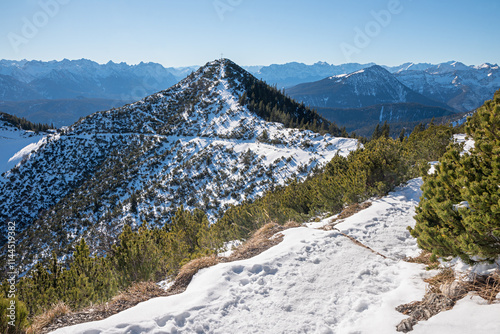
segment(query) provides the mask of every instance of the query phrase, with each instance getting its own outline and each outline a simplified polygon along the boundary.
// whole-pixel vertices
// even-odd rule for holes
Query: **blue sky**
[[[500,63],[500,44],[496,42],[500,28],[500,1],[494,0],[269,0],[29,0],[1,0],[0,5],[0,58],[7,59],[54,60],[87,58],[104,64],[110,60],[132,64],[151,61],[168,66],[201,65],[223,55],[242,65],[265,65],[295,61],[311,64],[320,61],[336,64],[351,62],[373,62],[385,65],[397,65],[408,61],[437,63],[454,59],[469,64]]]

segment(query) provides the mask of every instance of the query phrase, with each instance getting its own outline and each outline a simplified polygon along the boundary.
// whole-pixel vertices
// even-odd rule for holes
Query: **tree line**
[[[13,126],[23,130],[38,132],[44,132],[50,129],[56,129],[52,123],[51,125],[40,123],[35,123],[31,122],[24,118],[20,118],[16,116],[1,112],[0,113],[0,119],[5,121]]]

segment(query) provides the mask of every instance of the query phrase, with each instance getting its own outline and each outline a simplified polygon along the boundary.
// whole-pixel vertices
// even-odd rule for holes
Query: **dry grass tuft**
[[[339,215],[337,219],[344,219],[349,217],[371,206],[372,202],[367,201],[362,203],[357,203],[350,205],[343,209],[343,210]]]
[[[500,292],[500,271],[487,275],[474,275],[468,286],[468,291],[475,291],[479,296],[488,301],[488,303],[492,303],[496,300]]]
[[[32,325],[27,329],[27,334],[35,334],[40,333],[42,329],[52,323],[54,320],[71,312],[70,308],[63,302],[60,302],[52,306],[52,308],[39,315],[34,317]]]
[[[173,285],[166,291],[170,294],[176,294],[181,292],[185,290],[191,281],[194,275],[200,270],[204,268],[210,267],[219,263],[220,259],[215,255],[208,256],[199,258],[192,260],[183,266],[176,277]]]
[[[112,299],[109,303],[103,304],[103,308],[107,310],[111,309],[115,309],[125,307],[131,305],[135,305],[143,301],[153,298],[167,295],[165,291],[159,287],[156,283],[152,282],[138,282],[130,286],[126,291],[119,294],[112,298]]]
[[[406,258],[404,259],[406,262],[423,264],[427,265],[427,270],[431,270],[436,269],[439,267],[440,263],[439,261],[431,261],[431,259],[432,253],[427,251],[423,250],[420,254],[419,256]]]
[[[336,224],[340,223],[340,219],[341,220],[345,219],[371,206],[372,202],[367,201],[362,203],[357,203],[350,205],[343,209],[341,213],[335,218],[331,220],[328,224],[322,227],[321,229],[329,231],[333,229]]]
[[[430,290],[428,292],[440,294],[442,293],[440,287],[445,284],[451,284],[454,280],[455,282],[455,274],[452,268],[444,268],[436,275],[430,278],[424,279],[424,283],[425,282],[429,284],[428,290]]]
[[[42,314],[39,319],[35,318],[33,325],[29,328],[27,333],[40,334],[48,333],[59,328],[86,322],[101,320],[136,305],[141,302],[157,297],[169,295],[162,289],[153,282],[138,282],[129,287],[126,291],[119,294],[110,301],[102,304],[91,306],[76,312],[70,312],[69,308],[63,304],[50,310],[51,316]]]
[[[283,225],[284,229],[293,228],[301,227],[304,224],[300,223],[299,223],[295,221],[289,221]]]
[[[225,260],[228,262],[250,258],[259,254],[282,241],[284,235],[278,233],[284,230],[284,227],[276,223],[268,223],[255,232],[247,241],[235,249],[231,255]]]

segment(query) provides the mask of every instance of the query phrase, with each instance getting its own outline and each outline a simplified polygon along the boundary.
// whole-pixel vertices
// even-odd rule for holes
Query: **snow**
[[[491,333],[498,333],[500,330],[500,304],[487,305],[485,301],[479,297],[470,294],[458,302],[453,309],[448,311],[442,312],[431,318],[425,322],[419,322],[411,333],[416,334],[426,334],[430,333],[449,334]]]
[[[452,268],[458,276],[470,277],[476,275],[487,275],[492,274],[499,270],[500,270],[500,257],[493,263],[478,263],[471,267],[471,266],[465,263],[459,258],[454,258],[448,262],[442,261],[442,265]],[[474,260],[479,260],[478,258],[474,258]]]
[[[34,142],[26,146],[20,150],[15,154],[8,160],[9,163],[13,163],[17,162],[21,160],[32,152],[36,150],[46,142],[46,138],[41,138],[38,142]]]
[[[234,249],[242,244],[242,241],[240,240],[233,240],[225,243],[223,249],[226,250],[218,254],[218,256],[224,257],[228,257],[233,253]]]
[[[421,299],[425,292],[425,285],[422,279],[436,273],[424,271],[424,266],[401,261],[404,256],[413,256],[419,253],[415,240],[409,236],[406,227],[413,224],[414,207],[419,202],[421,178],[412,180],[387,196],[373,201],[373,205],[334,226],[339,230],[325,231],[316,228],[329,222],[333,217],[282,232],[285,238],[281,243],[253,258],[229,263],[222,263],[198,272],[185,292],[174,296],[155,298],[103,320],[59,329],[54,334],[75,333],[99,334],[124,333],[347,333],[396,333],[395,327],[405,316],[394,310],[397,305]],[[461,300],[453,310],[444,312],[427,321],[416,324],[414,333],[470,333],[477,331],[492,333],[500,328],[500,304],[487,305],[481,298],[474,297]],[[341,233],[349,235],[376,251],[382,253],[386,258],[354,243]]]
[[[42,140],[43,136],[29,131],[20,130],[0,120],[0,173],[4,173],[14,167],[18,163],[27,155],[37,148]]]
[[[237,333],[241,332],[262,333],[300,333],[305,332],[328,333],[389,333],[395,331],[395,327],[405,316],[393,310],[397,305],[421,298],[425,291],[422,275],[428,275],[421,265],[407,263],[401,260],[405,256],[412,256],[418,253],[416,244],[407,231],[405,226],[412,224],[415,205],[420,194],[421,179],[415,179],[402,188],[384,198],[374,201],[372,206],[335,226],[340,230],[326,231],[310,227],[295,228],[284,231],[284,240],[278,245],[251,259],[221,264],[201,271],[196,275],[186,291],[178,295],[153,299],[104,320],[60,329],[53,333],[175,333],[180,332]],[[345,233],[388,257],[383,257],[355,244],[339,232]],[[323,223],[327,223],[332,217],[324,219]]]
[[[453,137],[455,142],[459,144],[464,144],[463,151],[461,154],[463,154],[470,151],[474,146],[474,140],[470,138],[465,134],[455,134]]]
[[[123,107],[95,113],[60,131],[60,135],[49,136],[35,154],[31,154],[16,176],[0,180],[0,214],[29,225],[41,209],[50,207],[69,194],[100,166],[109,171],[118,160],[112,152],[128,152],[131,143],[140,146],[141,150],[128,166],[125,179],[117,180],[111,177],[102,182],[117,185],[106,189],[107,195],[103,196],[102,209],[96,213],[90,207],[81,208],[78,213],[94,215],[96,224],[101,224],[106,218],[105,208],[116,208],[114,219],[101,230],[115,238],[127,220],[139,225],[144,220],[141,215],[152,216],[155,224],[164,225],[182,204],[187,209],[202,207],[212,223],[231,205],[257,198],[273,186],[282,185],[291,178],[303,179],[315,168],[324,165],[337,154],[345,155],[359,147],[357,139],[339,138],[303,130],[285,128],[283,124],[264,121],[238,101],[245,88],[240,81],[247,73],[224,62],[217,62],[194,73],[191,77],[168,89]],[[66,228],[67,235],[85,236],[87,232],[72,217]],[[37,147],[22,145],[5,158],[7,162],[17,152],[20,160]],[[137,190],[139,214],[131,211],[128,202],[131,188]],[[44,239],[41,243],[49,256],[52,239]],[[188,107],[185,103],[196,90],[197,96]],[[47,235],[47,226],[36,225],[41,234]],[[259,139],[266,130],[269,140],[265,142]],[[81,189],[87,194],[94,192],[93,188]],[[37,173],[24,172],[36,167]],[[123,159],[131,160],[131,155],[124,154]],[[21,210],[12,210],[12,206],[21,207]],[[250,150],[249,158],[244,160]]]

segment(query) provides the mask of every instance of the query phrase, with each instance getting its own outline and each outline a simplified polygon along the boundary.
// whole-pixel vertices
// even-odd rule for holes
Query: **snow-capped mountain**
[[[372,105],[367,107],[346,109],[340,108],[318,108],[318,113],[327,119],[346,128],[348,132],[354,131],[356,134],[367,137],[371,136],[377,124],[381,124],[385,122],[390,123],[391,135],[394,137],[400,134],[403,128],[408,132],[420,123],[426,124],[434,119],[437,124],[457,121],[461,118],[461,114],[457,114],[447,109],[433,106],[427,106],[416,103],[390,103],[386,104]]]
[[[40,61],[16,61],[0,60],[0,74],[11,77],[24,84],[26,89],[30,89],[38,93],[39,97],[49,99],[74,98],[82,96],[89,98],[99,98],[129,100],[138,99],[155,92],[169,87],[177,82],[177,78],[161,65],[153,63],[142,63],[135,65],[128,65],[124,63],[109,62],[102,65],[86,59],[74,60],[65,60],[44,62]],[[25,100],[34,99],[4,93],[8,86],[0,85],[0,95],[5,100]]]
[[[275,84],[280,88],[285,88],[294,86],[301,83],[310,82],[320,80],[333,75],[339,75],[353,72],[375,65],[374,63],[365,64],[351,63],[339,65],[332,65],[325,62],[318,62],[312,65],[295,62],[290,63],[282,64],[274,64],[267,66],[263,66],[254,70],[249,68],[249,71],[254,75],[270,84]]]
[[[176,68],[165,68],[161,65],[156,63],[142,63],[135,65],[110,62],[106,64],[100,64],[86,59],[70,60],[65,59],[61,61],[20,61],[0,60],[0,110],[20,117],[24,117],[33,122],[44,123],[53,123],[58,127],[71,125],[79,119],[97,111],[105,110],[139,100],[148,95],[167,88],[184,78],[198,67]]]
[[[348,74],[337,75],[315,82],[301,84],[288,89],[286,92],[293,98],[306,104],[311,106],[335,108],[360,108],[378,104],[391,103],[417,103],[430,106],[441,106],[439,102],[431,100],[420,94],[413,91],[400,82],[389,72],[380,66],[376,65]]]
[[[469,65],[454,61],[437,64],[408,62],[397,66],[381,66],[392,73],[406,86],[430,99],[436,100],[455,110],[465,112],[479,107],[485,100],[489,99],[500,86],[499,66],[495,64]],[[264,66],[251,73],[271,84],[275,84],[279,87],[288,88],[298,84],[316,81],[329,77],[352,73],[374,65],[373,63],[367,64],[354,64],[332,65],[322,62],[311,65],[300,63],[290,63],[279,65]]]
[[[425,70],[430,67],[435,65],[428,63],[416,63],[409,62],[396,66],[381,66],[383,67],[387,70],[392,73],[395,73],[405,71]]]
[[[260,196],[265,191],[294,176],[305,177],[316,167],[328,161],[337,153],[346,154],[357,147],[357,140],[321,135],[310,131],[286,128],[283,124],[268,122],[250,110],[243,96],[260,82],[230,60],[219,60],[207,64],[184,80],[170,88],[123,107],[92,114],[59,133],[47,136],[23,162],[3,175],[0,181],[0,216],[2,220],[14,220],[22,233],[19,237],[24,264],[32,263],[34,256],[48,256],[51,249],[67,250],[73,241],[85,234],[97,247],[116,235],[126,222],[136,226],[144,221],[161,225],[168,221],[178,206],[203,209],[212,221],[232,204]],[[297,123],[305,117],[317,117],[295,102],[288,100],[294,108],[288,108],[289,117]],[[261,100],[262,104],[276,103],[275,96],[286,99],[283,95],[273,95],[273,101]],[[264,94],[272,88],[260,85],[260,92]]]
[[[478,107],[486,100],[489,99],[500,86],[500,70],[498,65],[484,64],[477,66],[467,66],[459,62],[448,62],[428,67],[424,69],[399,71],[395,73],[396,78],[415,91],[430,98],[446,103],[449,107],[462,112],[469,111]]]

